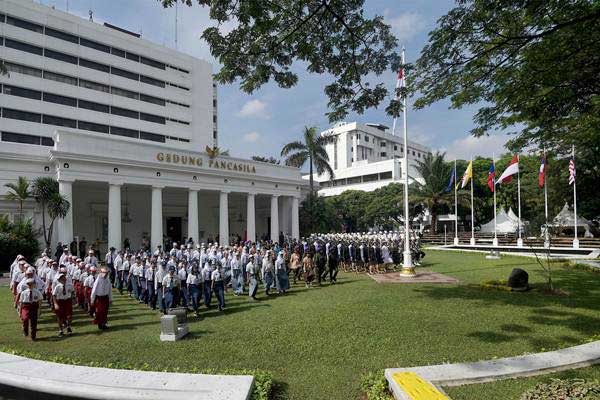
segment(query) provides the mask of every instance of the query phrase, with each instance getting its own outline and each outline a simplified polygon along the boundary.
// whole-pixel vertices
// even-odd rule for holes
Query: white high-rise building
[[[99,243],[104,251],[109,245],[121,249],[126,237],[135,249],[147,240],[155,246],[168,239],[179,240],[189,236],[197,242],[217,238],[225,244],[231,236],[252,239],[266,237],[274,239],[281,233],[298,237],[298,203],[303,182],[298,169],[221,156],[205,150],[218,145],[216,85],[212,81],[212,64],[143,39],[138,34],[107,24],[102,25],[28,0],[0,0],[0,57],[10,74],[0,76],[0,213],[15,218],[17,205],[4,199],[7,189],[4,185],[22,176],[32,180],[42,175],[58,179],[61,194],[71,202],[71,209],[65,220],[59,220],[53,242],[69,243],[76,239]],[[26,214],[39,222],[40,210],[32,199],[25,203]]]
[[[313,177],[319,186],[318,194],[322,196],[330,196],[337,195],[347,190],[356,190],[371,191],[394,182],[403,183],[402,176],[404,169],[404,161],[403,156],[404,146],[402,137],[392,135],[389,127],[379,124],[362,124],[355,122],[348,123],[342,122],[320,134],[336,136],[336,142],[326,145],[326,149],[334,174],[333,179],[326,174]],[[409,182],[422,179],[415,168],[418,161],[423,159],[425,155],[431,152],[430,148],[409,140],[408,152],[409,158]],[[304,180],[309,179],[309,175],[303,175]]]

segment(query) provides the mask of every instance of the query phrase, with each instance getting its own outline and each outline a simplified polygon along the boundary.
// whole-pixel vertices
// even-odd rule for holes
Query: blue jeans
[[[209,307],[212,299],[212,294],[211,281],[209,280],[205,280],[203,285],[204,293],[203,292],[204,302],[205,306]]]
[[[215,281],[214,284],[214,290],[216,294],[217,299],[219,308],[219,310],[222,310],[225,306],[224,285],[224,281]]]
[[[201,292],[199,285],[190,284],[188,289],[190,301],[192,305],[193,311],[197,311],[199,307],[199,300]]]
[[[179,296],[179,302],[182,306],[187,308],[189,303],[188,298],[188,291],[187,284],[186,284],[182,282],[180,289]]]
[[[152,281],[148,281],[147,284],[147,290],[146,294],[145,303],[150,305],[154,310],[156,307],[156,298],[154,290],[154,282]]]
[[[161,310],[164,314],[165,310],[165,305],[163,296],[162,291],[162,284],[160,283],[158,283],[157,288],[157,299],[160,311]]]

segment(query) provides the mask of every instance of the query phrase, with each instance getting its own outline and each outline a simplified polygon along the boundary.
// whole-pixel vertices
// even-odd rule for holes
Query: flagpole
[[[416,275],[412,261],[410,246],[410,231],[409,208],[409,200],[408,196],[409,178],[408,145],[407,122],[407,103],[406,94],[403,97],[403,119],[404,141],[404,157],[405,169],[404,208],[405,230],[405,235],[403,261],[403,265],[400,275],[408,277],[414,277]],[[405,60],[405,50],[403,46],[402,51],[402,68],[404,68]],[[402,75],[402,84],[404,87],[405,81],[405,74]]]
[[[392,136],[395,136],[395,131],[396,127],[397,117],[395,116],[393,120],[392,132]],[[395,92],[396,93],[397,93],[399,88],[400,88],[401,80],[399,75],[396,83]],[[395,98],[398,99],[398,95],[396,95]],[[405,62],[403,61],[402,61],[403,63]]]
[[[454,167],[454,199],[455,221],[455,228],[454,245],[458,245],[459,244],[458,233],[458,224],[457,203],[457,165],[456,167],[457,162],[455,158]]]
[[[497,229],[497,214],[496,207],[497,209],[496,200],[496,189],[495,168],[495,154],[493,153],[492,163],[494,171],[493,182],[493,196],[494,218],[494,233],[493,246],[498,246]]]
[[[470,179],[471,187],[471,225],[472,225],[471,229],[472,233],[470,243],[472,246],[475,245],[474,228],[474,202],[473,198],[474,193],[473,188],[473,167],[472,160],[473,162],[473,158],[471,155],[471,175]]]
[[[520,182],[520,164],[518,170],[517,168],[518,188],[518,233],[517,246],[519,247],[523,247],[523,242],[521,234],[521,203]],[[517,161],[519,164],[520,160],[520,156],[521,155],[517,154]]]
[[[573,248],[578,249],[579,247],[579,242],[577,228],[577,208],[576,185],[576,166],[574,165],[575,170],[574,169],[574,174],[575,174],[573,183],[574,199],[574,233]],[[572,158],[573,162],[575,165],[575,149],[573,144],[572,149]]]
[[[544,166],[544,189],[545,211],[545,226],[546,224],[545,233],[545,238],[544,247],[549,249],[550,245],[549,235],[548,220],[548,208],[547,185],[547,180],[545,175],[548,167],[546,154],[545,147],[543,148]]]

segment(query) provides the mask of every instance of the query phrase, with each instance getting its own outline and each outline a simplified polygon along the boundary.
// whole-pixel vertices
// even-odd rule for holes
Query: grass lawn
[[[53,317],[46,312],[42,319],[38,342],[30,343],[21,336],[18,318],[11,306],[8,288],[0,288],[0,346],[39,353],[45,357],[64,356],[88,362],[148,364],[154,369],[172,367],[207,369],[247,368],[271,371],[277,381],[279,397],[293,399],[347,399],[360,397],[359,381],[363,374],[385,368],[469,361],[516,355],[577,344],[600,332],[600,275],[585,271],[557,270],[554,277],[557,286],[571,293],[570,297],[549,297],[536,292],[516,293],[481,290],[464,285],[492,279],[505,279],[514,267],[523,267],[530,272],[530,281],[538,284],[544,280],[533,259],[508,256],[496,261],[485,260],[483,254],[428,251],[424,268],[453,276],[461,280],[461,285],[416,285],[378,284],[365,275],[342,274],[337,285],[311,289],[298,286],[286,295],[267,299],[260,293],[261,302],[249,303],[246,296],[237,298],[227,293],[227,308],[224,314],[212,310],[204,313],[202,321],[190,320],[190,338],[176,343],[160,343],[159,338],[159,314],[117,294],[110,315],[108,332],[99,333],[86,316],[77,314],[73,335],[59,340]],[[471,399],[489,399],[483,395],[463,397]]]

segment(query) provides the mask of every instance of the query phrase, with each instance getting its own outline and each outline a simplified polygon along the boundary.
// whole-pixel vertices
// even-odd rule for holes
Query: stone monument
[[[188,334],[187,317],[187,313],[185,308],[176,308],[174,309],[169,309],[168,314],[161,317],[161,328],[160,341],[176,341],[181,339]]]

